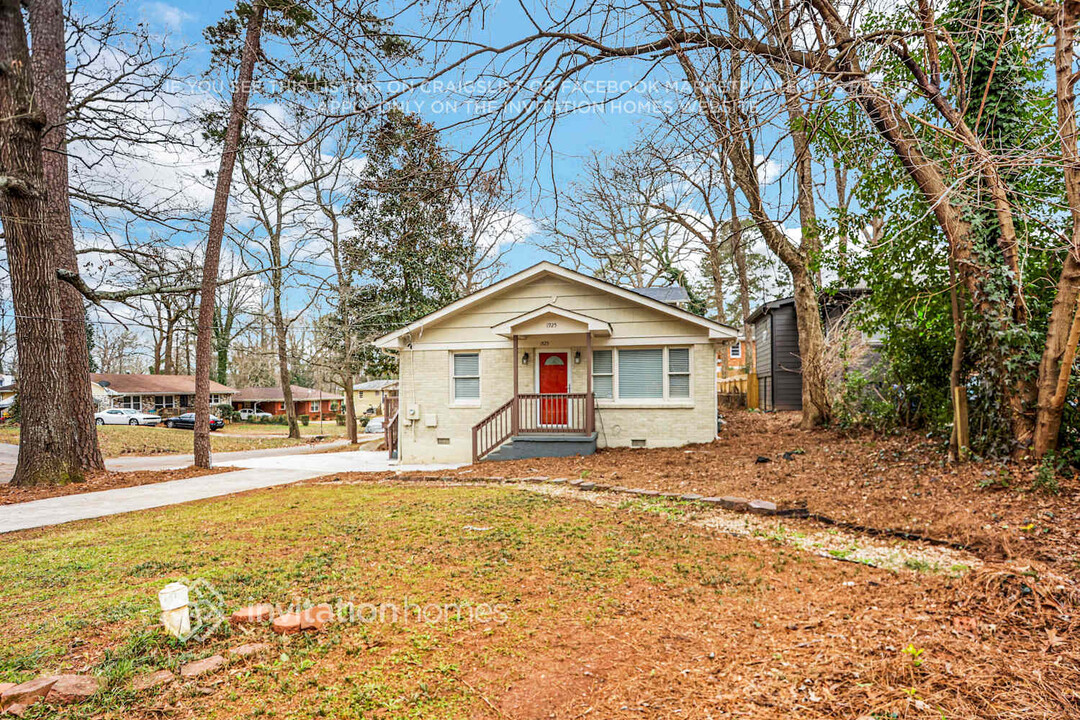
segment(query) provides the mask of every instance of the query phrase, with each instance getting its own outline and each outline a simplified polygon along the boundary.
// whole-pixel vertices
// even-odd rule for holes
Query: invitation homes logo
[[[425,624],[430,625],[450,623],[481,624],[504,624],[509,620],[506,604],[456,600],[449,602],[423,602],[406,597],[399,601],[359,601],[340,598],[330,603],[297,596],[290,603],[274,604],[250,597],[243,610],[258,610],[257,614],[261,620],[271,620],[284,615],[300,613],[312,608],[326,608],[321,613],[330,622],[342,624]],[[158,593],[162,611],[161,621],[169,633],[184,642],[207,638],[226,622],[231,613],[223,596],[211,582],[198,578],[171,583]]]

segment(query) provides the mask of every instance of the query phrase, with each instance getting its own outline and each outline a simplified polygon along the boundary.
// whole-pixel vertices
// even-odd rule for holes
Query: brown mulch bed
[[[52,486],[18,487],[7,484],[0,486],[0,506],[48,498],[151,484],[237,470],[233,467],[218,467],[207,469],[192,466],[184,468],[169,470],[120,472],[106,471],[89,475],[84,482]]]
[[[1058,565],[1060,571],[1075,572],[1080,566],[1080,483],[1071,478],[1059,478],[1060,492],[1056,495],[1034,488],[1036,469],[1014,464],[975,462],[956,467],[946,464],[940,444],[910,431],[887,435],[824,429],[809,431],[798,429],[798,413],[767,414],[731,412],[718,440],[713,443],[668,449],[606,449],[587,457],[551,458],[485,463],[444,474],[520,477],[525,476],[586,477],[593,482],[706,495],[731,495],[790,504],[805,501],[810,511],[840,521],[880,529],[898,530],[967,546],[988,559],[1037,559]]]

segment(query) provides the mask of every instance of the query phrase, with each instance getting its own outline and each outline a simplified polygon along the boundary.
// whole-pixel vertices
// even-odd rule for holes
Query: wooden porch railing
[[[516,399],[512,398],[472,428],[472,448],[473,462],[477,462],[512,436],[515,431],[513,419],[516,406]]]
[[[582,393],[574,394],[522,394],[518,396],[518,432],[527,433],[554,433],[581,434],[587,432],[587,394]]]
[[[386,395],[383,400],[384,436],[389,457],[393,458],[398,446],[398,432],[399,400],[398,396],[394,395]]]
[[[594,429],[594,399],[591,393],[552,394],[542,393],[518,394],[473,427],[473,461],[477,462],[508,440],[511,436],[522,433],[539,434],[591,434]]]

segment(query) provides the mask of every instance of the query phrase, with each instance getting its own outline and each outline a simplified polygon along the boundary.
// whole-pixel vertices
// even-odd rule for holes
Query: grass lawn
[[[285,425],[258,423],[232,422],[225,426],[221,432],[229,434],[260,435],[270,435],[286,437],[289,428]],[[313,420],[308,426],[301,425],[300,429],[302,437],[311,437],[319,435],[334,437],[344,437],[346,433],[346,427],[337,425],[336,421],[328,420],[321,423]]]
[[[130,455],[183,454],[192,452],[192,431],[159,427],[127,426],[98,426],[99,440],[103,454],[107,457]],[[249,437],[223,437],[219,432],[211,433],[212,450],[219,452],[250,450],[283,447],[305,443],[305,440],[291,440],[284,436],[271,438]],[[0,427],[0,442],[18,444],[20,430],[16,427]]]
[[[341,483],[281,488],[6,536],[0,574],[0,683],[62,669],[99,674],[109,688],[89,704],[64,711],[68,717],[144,718],[668,718],[689,717],[818,718],[1067,717],[1080,708],[1076,595],[1056,588],[1061,579],[993,568],[959,579],[926,572],[891,572],[804,554],[771,541],[714,535],[679,522],[683,506],[641,499],[613,509],[499,487],[434,487]],[[253,601],[348,601],[405,609],[397,623],[361,612],[361,622],[332,624],[323,633],[278,637],[262,629],[241,637],[226,625],[186,647],[161,637],[155,593],[168,582],[181,577],[210,582],[228,610]],[[131,676],[206,656],[255,639],[273,644],[271,653],[237,662],[211,676],[138,695],[123,689]],[[464,612],[425,611],[432,622],[417,621],[409,608],[449,606]],[[482,604],[502,615],[469,617]]]

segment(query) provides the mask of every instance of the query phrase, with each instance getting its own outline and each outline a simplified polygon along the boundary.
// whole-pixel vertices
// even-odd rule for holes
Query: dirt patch
[[[732,495],[784,503],[806,502],[810,511],[858,525],[910,532],[972,547],[987,559],[1029,558],[1053,563],[1061,571],[1074,572],[1080,559],[1080,500],[1076,479],[1059,479],[1060,491],[1056,496],[1036,489],[1036,469],[1014,464],[975,462],[956,468],[946,465],[940,444],[913,433],[886,435],[798,429],[798,413],[767,414],[731,412],[717,442],[671,449],[607,449],[590,456],[484,463],[441,474],[464,476],[513,476],[586,477],[593,482],[706,495]]]
[[[217,467],[208,469],[191,467],[170,470],[119,472],[107,471],[90,475],[84,482],[55,486],[17,487],[5,484],[0,486],[0,505],[19,503],[48,498],[151,484],[237,470],[231,467]]]

